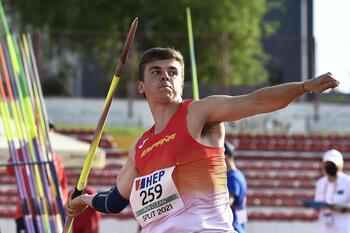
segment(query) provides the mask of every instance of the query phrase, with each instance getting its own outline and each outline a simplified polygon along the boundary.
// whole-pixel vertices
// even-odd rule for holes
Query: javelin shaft
[[[74,191],[72,195],[72,199],[82,194],[89,174],[96,151],[101,138],[107,117],[119,82],[122,70],[132,43],[134,39],[138,23],[138,18],[136,18],[131,25],[130,29],[119,60],[105,101],[102,112],[95,130],[94,136],[85,160],[78,182]],[[64,229],[63,233],[69,233],[74,219],[69,217],[68,216]]]
[[[19,62],[15,49],[11,34],[10,33],[7,22],[5,14],[2,6],[0,1],[0,11],[2,22],[4,26],[6,34],[6,39],[8,44],[9,50],[10,55],[9,56],[11,61],[9,61],[13,69],[15,79],[16,79],[20,78],[22,74],[20,69]],[[43,198],[42,187],[42,180],[45,181],[45,177],[42,176],[40,177],[39,171],[37,166],[34,167],[36,181],[38,185],[36,187],[38,188],[39,194],[40,197]],[[27,106],[31,104],[27,102],[29,101],[26,99],[24,104],[21,103],[23,103],[21,97],[21,91],[18,92],[20,93],[20,105],[22,109],[22,113],[21,115],[26,119],[26,114],[22,114],[27,111],[23,110],[23,105]],[[54,223],[50,225],[48,221],[46,221],[48,216],[44,215],[45,221],[45,228],[47,232],[51,232],[50,228]],[[30,151],[33,156],[32,156],[34,159],[34,154],[35,152],[30,140],[29,141],[29,145]],[[18,84],[17,80],[16,81],[16,85],[19,91],[20,90],[21,90],[21,84]],[[42,199],[45,208],[45,201],[46,200]],[[28,122],[23,122],[26,127]],[[30,129],[31,133],[34,131]],[[27,127],[23,128],[27,129]]]
[[[190,56],[191,63],[192,77],[192,85],[193,99],[195,100],[199,100],[198,82],[197,77],[197,72],[195,56],[194,44],[193,37],[192,23],[191,16],[191,12],[189,7],[187,7],[186,10],[187,19],[188,35],[189,40]]]
[[[17,41],[12,39],[12,37],[8,37],[12,40],[7,41],[10,42],[9,47],[10,51],[11,61],[15,64],[14,69],[15,76],[15,80],[17,83],[18,92],[20,100],[20,104],[22,109],[22,116],[26,125],[28,126],[28,140],[33,162],[40,161],[44,158],[43,157],[42,151],[39,145],[38,136],[32,104],[30,97],[30,91],[26,82],[25,78],[28,74],[25,73],[26,71],[21,59],[20,49]],[[50,224],[47,226],[49,232],[57,232],[60,228],[60,224],[62,227],[62,222],[58,223],[56,218],[57,213],[56,206],[52,198],[52,195],[50,187],[52,186],[49,181],[49,174],[44,164],[39,164],[34,167],[37,181],[39,185],[39,190],[41,190],[43,198],[46,197],[43,201],[45,210],[48,214]],[[12,50],[12,57],[11,55]]]
[[[19,102],[21,109],[21,115],[24,120],[25,129],[28,135],[29,148],[34,162],[36,161],[35,154],[35,149],[31,140],[30,139],[32,135],[37,136],[35,131],[31,126],[28,130],[26,126],[30,126],[30,122],[32,122],[31,116],[30,112],[28,112],[30,104],[30,100],[22,97],[28,97],[28,96],[23,85],[23,81],[21,78],[22,74],[21,70],[19,57],[17,55],[13,39],[12,39],[5,14],[2,5],[0,1],[0,12],[3,25],[5,29],[6,37],[9,52],[10,62],[13,70],[15,82],[13,86],[17,88],[19,97]],[[43,180],[45,183],[45,178],[42,169],[39,172],[38,166],[34,166],[35,177],[36,179],[39,196],[44,199],[43,193],[43,187],[45,190],[45,185],[41,184]],[[47,232],[51,232],[50,228],[54,224],[50,224],[46,221],[45,225]],[[43,199],[44,208],[46,207],[45,200]],[[48,199],[50,196],[48,194]]]
[[[0,3],[0,11],[2,22],[4,26],[9,50],[11,63],[13,70],[16,86],[17,87],[20,99],[19,103],[22,111],[21,114],[25,122],[24,123],[26,131],[29,137],[28,138],[29,146],[32,157],[35,163],[36,159],[35,156],[40,156],[37,143],[36,142],[36,132],[35,127],[36,126],[32,127],[33,120],[33,116],[32,116],[30,99],[28,97],[28,92],[27,92],[23,76],[23,67],[21,67],[21,62],[19,52],[15,42],[12,38],[1,2]],[[52,204],[51,200],[51,196],[48,190],[47,178],[45,176],[45,171],[43,170],[43,166],[35,166],[34,168],[39,194],[39,196],[43,198],[43,205],[46,209],[50,207],[44,198],[43,193],[43,189],[44,189],[50,204]],[[45,220],[45,225],[47,232],[56,232],[57,226],[54,220],[51,215],[50,220],[51,225]],[[30,121],[26,121],[27,118]],[[28,117],[26,116],[28,113]]]
[[[1,44],[0,49],[0,57],[2,68],[4,74],[7,90],[10,100],[10,105],[12,114],[15,124],[16,132],[19,140],[20,148],[21,152],[23,156],[23,161],[27,162],[29,161],[28,156],[28,151],[26,145],[27,143],[22,132],[23,132],[23,121],[20,120],[19,110],[19,106],[16,102],[14,95],[16,93],[15,90],[12,91],[11,85],[9,77],[11,69],[8,70],[7,66],[9,66],[6,61],[3,50],[3,44]],[[42,211],[40,207],[41,206],[39,196],[36,190],[35,182],[33,177],[34,171],[32,166],[25,166],[27,176],[29,185],[29,189],[32,203],[33,203],[33,211],[34,211],[33,215],[36,218],[37,228],[40,233],[42,232],[44,220]],[[14,75],[11,73],[12,77]],[[6,60],[9,62],[9,59]]]
[[[82,191],[85,185],[89,171],[92,165],[92,161],[99,143],[101,137],[103,132],[104,127],[110,108],[114,96],[116,91],[116,88],[119,82],[122,69],[125,63],[128,52],[135,35],[136,30],[138,21],[137,17],[133,22],[129,31],[126,42],[123,49],[118,65],[108,92],[101,115],[99,119],[91,145],[87,154],[87,158],[88,157],[83,166],[83,169],[78,182],[77,187],[79,191]]]
[[[7,105],[7,101],[4,90],[2,82],[2,77],[0,77],[0,91],[2,98],[2,102],[0,99],[0,112],[3,118],[3,121],[5,133],[8,143],[10,154],[13,162],[18,162],[18,155],[13,140],[13,136],[11,126],[9,110]],[[21,202],[22,209],[24,217],[24,221],[26,228],[29,232],[35,232],[34,226],[33,219],[29,212],[30,207],[26,197],[26,192],[24,188],[25,184],[23,173],[21,167],[15,166],[14,167],[15,176],[17,181],[17,186]]]
[[[53,162],[44,165],[42,166],[46,166],[46,170],[52,193],[56,200],[52,200],[52,207],[57,219],[58,224],[57,225],[58,232],[62,231],[63,224],[65,217],[65,212],[64,207],[62,202],[60,188],[53,158],[52,156],[48,156],[50,153],[48,149],[47,144],[45,144],[49,139],[45,139],[45,133],[41,129],[40,124],[41,126],[42,114],[41,107],[37,91],[33,82],[32,83],[34,73],[32,69],[32,65],[30,64],[30,60],[28,45],[26,39],[18,42],[19,47],[22,57],[22,62],[25,73],[26,82],[26,86],[28,90],[30,96],[32,100],[32,106],[34,110],[33,112],[38,117],[34,117],[37,121],[35,125],[38,133],[38,138],[40,141],[42,156],[46,155],[46,159]],[[39,157],[39,161],[43,160],[43,158]],[[61,215],[57,214],[59,209]],[[40,149],[39,144],[36,150]],[[48,129],[44,129],[45,132]],[[46,132],[46,136],[48,133]]]
[[[5,15],[2,3],[2,1],[0,1],[0,16],[2,20],[6,35],[10,34],[9,31],[8,23],[7,22],[6,15]]]
[[[53,161],[53,152],[49,136],[49,131],[48,118],[45,106],[43,94],[42,94],[40,82],[38,70],[31,39],[30,34],[26,34],[28,35],[23,35],[23,42],[26,52],[28,59],[28,65],[31,72],[31,80],[28,80],[28,82],[32,81],[33,84],[34,96],[37,108],[37,111],[39,119],[38,127],[40,131],[43,138],[43,145],[46,150],[47,160]],[[62,202],[62,190],[58,179],[58,175],[54,163],[49,163],[54,185],[55,186],[56,202],[58,205],[60,213],[62,218],[62,222],[64,223],[65,217],[65,209]]]
[[[17,109],[16,116],[18,113],[19,124],[23,133],[25,136],[25,142],[21,143],[21,148],[23,155],[24,161],[30,161],[37,162],[34,148],[29,130],[29,123],[28,123],[26,110],[24,106],[24,101],[21,86],[18,79],[19,74],[16,71],[15,73],[13,57],[10,56],[10,50],[4,48],[5,56],[8,64],[8,68],[11,79],[7,81],[7,87],[10,91],[11,87]],[[37,192],[36,197],[38,199],[38,203],[40,207],[39,210],[43,210],[42,215],[44,226],[45,232],[51,232],[50,226],[53,225],[49,223],[49,215],[48,206],[44,196],[43,182],[45,178],[39,169],[39,167],[37,164],[32,167],[29,167],[33,176],[31,176]]]

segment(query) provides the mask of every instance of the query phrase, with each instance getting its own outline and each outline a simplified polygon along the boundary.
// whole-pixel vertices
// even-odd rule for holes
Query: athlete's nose
[[[164,81],[169,81],[170,79],[170,78],[167,72],[164,72],[161,77],[161,80]]]

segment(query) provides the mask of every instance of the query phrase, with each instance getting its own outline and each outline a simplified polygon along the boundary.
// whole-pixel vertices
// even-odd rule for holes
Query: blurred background
[[[347,171],[349,171],[350,133],[350,65],[350,14],[350,3],[346,0],[255,0],[251,1],[231,0],[179,0],[175,1],[157,0],[44,0],[4,0],[3,5],[13,34],[28,32],[32,34],[37,62],[48,115],[56,125],[56,131],[90,143],[128,30],[133,19],[139,17],[139,26],[109,116],[104,136],[100,145],[107,153],[92,172],[88,183],[99,191],[115,182],[115,178],[124,160],[131,143],[145,129],[152,125],[152,117],[144,98],[136,92],[137,66],[142,53],[150,47],[173,47],[185,55],[186,65],[184,98],[192,98],[192,88],[186,16],[186,6],[191,9],[200,98],[215,94],[238,95],[248,93],[265,86],[297,81],[303,81],[329,71],[340,81],[340,87],[322,95],[308,94],[301,98],[286,109],[270,114],[266,114],[226,124],[227,138],[237,145],[236,164],[248,178],[248,210],[249,216],[248,233],[263,232],[312,232],[317,217],[314,211],[301,206],[300,199],[313,197],[314,182],[322,173],[319,163],[322,153],[327,149],[336,148],[343,152]],[[15,201],[8,198],[14,194],[14,179],[9,178],[1,182],[0,201],[0,231],[11,233],[11,220]],[[138,230],[130,209],[114,217],[104,216],[100,232],[131,232],[130,228]],[[69,185],[74,186],[84,156],[71,163],[68,156],[63,162],[69,177]]]

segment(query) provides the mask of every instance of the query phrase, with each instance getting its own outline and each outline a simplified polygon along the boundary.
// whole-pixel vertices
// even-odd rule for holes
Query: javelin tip
[[[136,29],[138,25],[138,17],[136,17],[133,22],[131,26],[131,29],[129,30],[136,31]]]
[[[120,77],[121,71],[123,66],[125,62],[131,45],[134,39],[136,31],[138,24],[138,17],[136,17],[130,27],[129,32],[120,57],[120,61],[117,66],[115,73],[115,77],[116,76]]]

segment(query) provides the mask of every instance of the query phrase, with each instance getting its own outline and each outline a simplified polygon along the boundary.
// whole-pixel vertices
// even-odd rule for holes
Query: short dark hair
[[[181,53],[178,51],[172,48],[165,48],[155,47],[157,48],[152,48],[146,51],[143,55],[139,64],[138,69],[138,80],[140,81],[144,81],[144,71],[146,64],[158,60],[174,59],[180,63],[182,67],[182,75],[184,79],[184,59]]]

